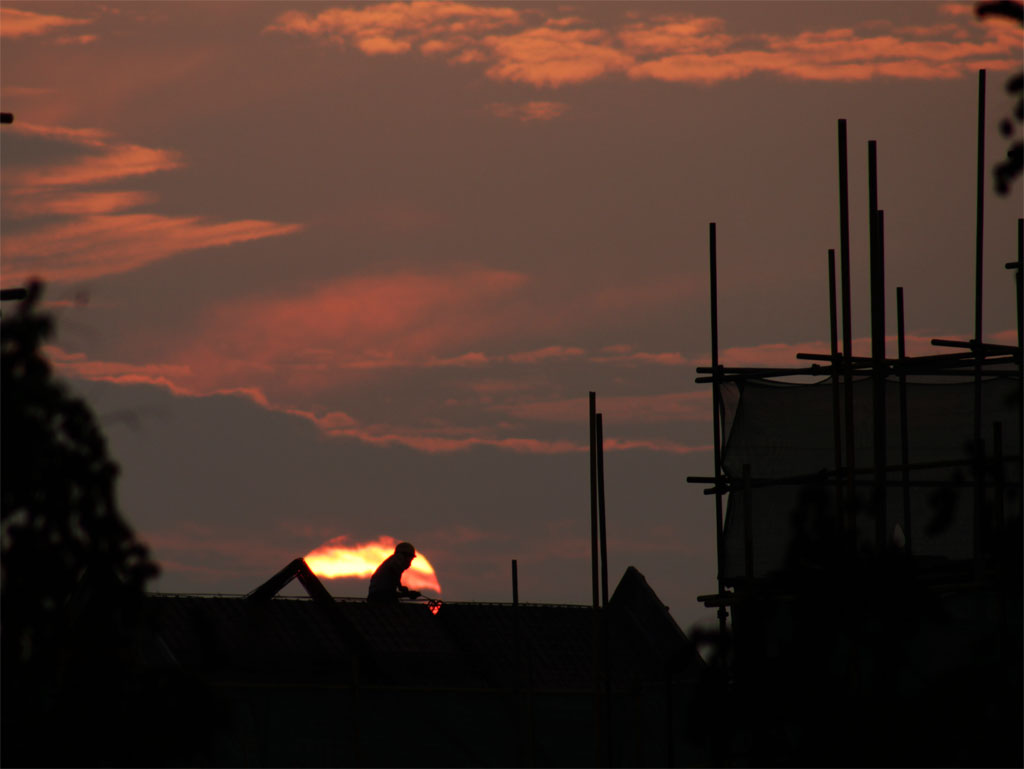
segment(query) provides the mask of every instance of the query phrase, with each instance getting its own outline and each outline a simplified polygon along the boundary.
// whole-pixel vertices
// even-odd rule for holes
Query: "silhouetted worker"
[[[401,584],[402,573],[409,568],[416,555],[414,547],[409,542],[401,542],[396,547],[394,553],[385,560],[372,575],[369,588],[368,601],[376,603],[397,603],[400,598],[418,598],[421,594],[417,591],[411,590]]]

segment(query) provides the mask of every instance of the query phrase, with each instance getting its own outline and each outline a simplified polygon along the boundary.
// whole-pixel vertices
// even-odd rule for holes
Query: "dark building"
[[[372,605],[360,600],[331,598],[300,560],[289,574],[301,578],[311,598],[283,598],[272,595],[288,580],[286,571],[247,598],[155,594],[148,597],[155,631],[148,664],[200,682],[216,716],[212,741],[195,755],[176,758],[194,765],[241,766],[689,766],[708,764],[696,699],[707,667],[638,570],[628,568],[605,609],[567,605],[461,603]]]

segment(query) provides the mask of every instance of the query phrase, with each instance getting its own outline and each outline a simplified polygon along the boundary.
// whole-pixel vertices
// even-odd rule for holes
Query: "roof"
[[[322,685],[351,683],[357,675],[361,683],[389,686],[506,689],[522,687],[551,691],[588,690],[593,688],[603,622],[607,631],[608,680],[614,685],[629,686],[640,680],[662,681],[670,665],[676,671],[703,667],[698,654],[638,570],[629,567],[605,610],[596,612],[590,606],[445,602],[435,615],[425,603],[409,602],[383,606],[349,599],[268,598],[152,594],[147,598],[164,662],[199,671],[217,680],[310,682]]]

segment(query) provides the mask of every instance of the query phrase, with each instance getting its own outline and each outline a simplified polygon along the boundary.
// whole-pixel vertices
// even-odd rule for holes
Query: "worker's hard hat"
[[[395,549],[395,554],[400,554],[407,555],[410,557],[415,557],[416,553],[415,549],[411,543],[405,542],[400,542]]]

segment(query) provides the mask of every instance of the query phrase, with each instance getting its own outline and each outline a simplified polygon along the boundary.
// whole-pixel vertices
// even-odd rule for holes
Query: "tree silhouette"
[[[2,320],[2,488],[0,494],[2,565],[2,609],[3,719],[2,758],[4,765],[67,765],[114,764],[132,761],[130,742],[123,737],[145,710],[131,690],[139,688],[138,648],[145,583],[158,569],[118,511],[114,490],[118,469],[107,453],[105,441],[88,406],[56,381],[41,348],[54,329],[51,318],[36,309],[43,288],[35,283],[13,316]]]
[[[1024,170],[1024,144],[1019,136],[1016,141],[1011,142],[1006,159],[994,167],[995,185],[998,193],[1004,196],[1008,193],[1012,183]],[[1014,121],[1019,125],[1024,122],[1024,69],[1008,80],[1005,87],[1008,93],[1017,100],[1011,117],[1004,117],[1000,122],[1000,133],[1009,139],[1014,133]],[[975,9],[976,14],[979,18],[998,17],[1012,19],[1024,26],[1024,4],[1011,0],[993,0],[978,3]]]

